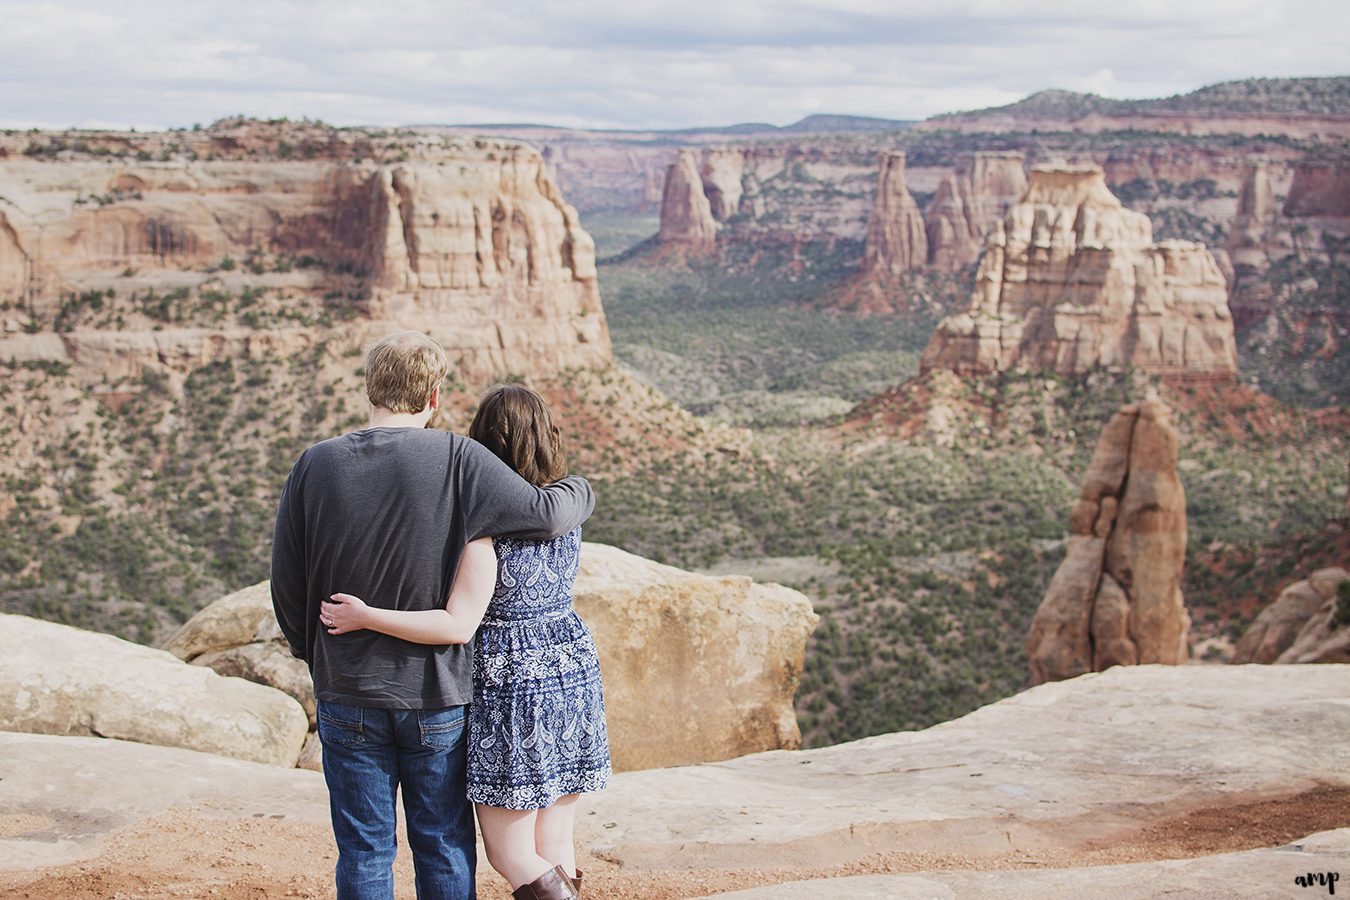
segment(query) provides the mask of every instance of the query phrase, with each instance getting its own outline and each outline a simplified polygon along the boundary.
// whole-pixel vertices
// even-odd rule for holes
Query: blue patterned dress
[[[469,716],[468,797],[473,802],[509,809],[541,809],[567,794],[600,790],[608,783],[611,772],[598,656],[592,636],[571,606],[580,557],[580,528],[551,541],[528,541],[505,538],[493,539],[498,559],[497,585],[475,640],[474,694]]]

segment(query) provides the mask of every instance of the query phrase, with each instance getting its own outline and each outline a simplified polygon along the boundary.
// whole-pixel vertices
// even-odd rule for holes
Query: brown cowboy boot
[[[571,879],[560,866],[555,866],[528,884],[521,886],[511,893],[514,900],[575,900],[580,896]]]

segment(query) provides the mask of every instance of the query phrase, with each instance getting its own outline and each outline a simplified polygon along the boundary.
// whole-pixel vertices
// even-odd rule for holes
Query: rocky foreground
[[[1350,666],[1128,667],[1041,686],[926,731],[888,735],[815,751],[774,751],[722,763],[620,774],[611,788],[583,804],[578,832],[591,896],[598,898],[757,897],[993,897],[1314,896],[1294,880],[1309,873],[1350,872]],[[322,776],[180,750],[96,739],[0,733],[0,893],[16,897],[328,896],[332,854]],[[484,867],[482,896],[497,896],[500,883]],[[408,860],[401,857],[401,888],[412,894]]]

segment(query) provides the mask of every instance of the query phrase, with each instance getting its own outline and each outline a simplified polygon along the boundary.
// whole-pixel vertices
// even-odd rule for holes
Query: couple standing
[[[598,664],[593,640],[570,606],[580,553],[580,526],[594,508],[594,495],[585,479],[565,476],[558,431],[539,396],[520,386],[497,387],[482,400],[468,439],[425,427],[437,409],[448,362],[441,345],[419,332],[399,332],[379,341],[367,353],[365,379],[371,410],[369,427],[313,445],[300,456],[283,487],[274,536],[271,581],[274,610],[293,654],[307,662],[313,677],[337,854],[336,877],[338,898],[392,898],[397,790],[401,789],[420,900],[461,900],[475,896],[474,802],[490,862],[511,883],[514,898],[549,900],[580,896],[572,836],[577,794],[602,789],[611,775]]]

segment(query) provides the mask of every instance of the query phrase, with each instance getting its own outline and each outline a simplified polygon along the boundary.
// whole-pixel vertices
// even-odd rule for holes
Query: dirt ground
[[[1078,867],[1185,858],[1283,845],[1306,835],[1350,825],[1350,788],[1327,786],[1296,794],[1170,813],[1164,810],[1149,823],[1109,841],[1095,840],[1035,851],[979,856],[909,852],[902,849],[870,855],[839,866],[816,868],[806,858],[798,865],[749,870],[632,871],[583,852],[579,862],[585,873],[586,896],[595,900],[676,900],[801,879],[949,870],[1003,870]],[[258,900],[331,897],[334,848],[327,828],[287,820],[283,815],[226,820],[179,809],[112,835],[96,859],[32,872],[0,874],[0,895],[27,900],[163,900],[167,898],[213,898],[217,900]],[[480,869],[480,896],[508,898],[510,889],[484,863]],[[413,897],[411,862],[405,848],[395,866],[399,900]],[[0,834],[14,836],[45,824],[15,816],[0,816]]]

